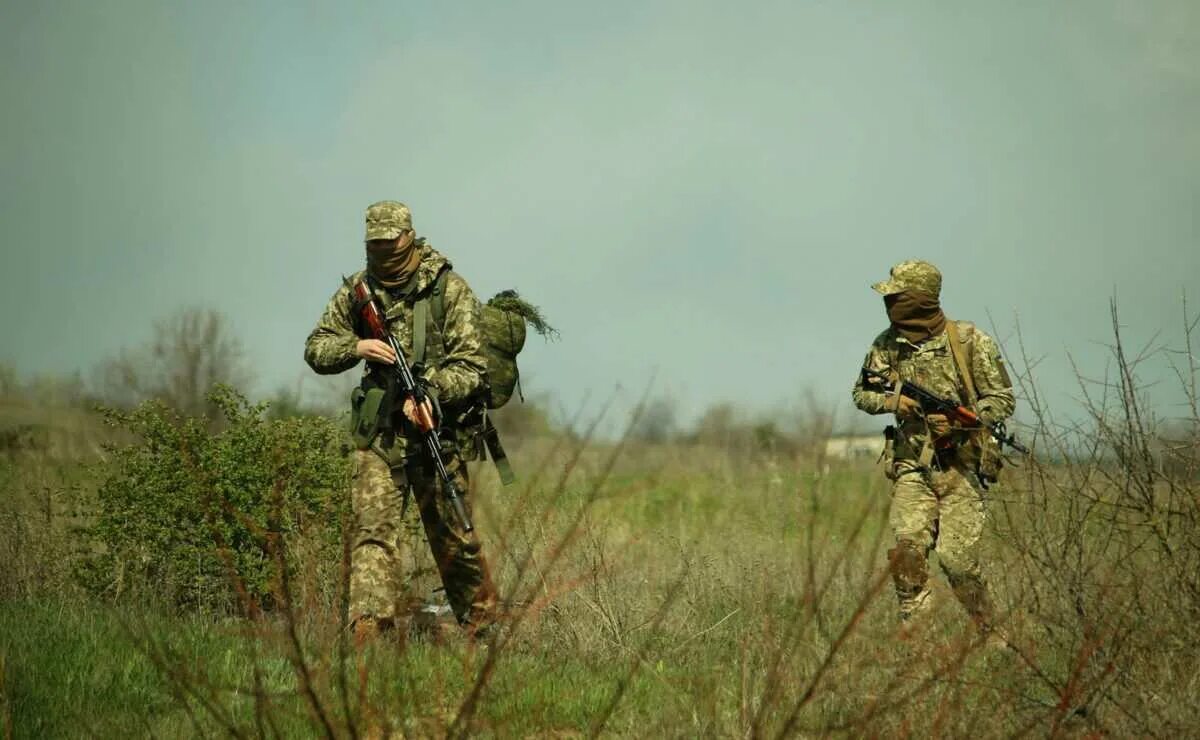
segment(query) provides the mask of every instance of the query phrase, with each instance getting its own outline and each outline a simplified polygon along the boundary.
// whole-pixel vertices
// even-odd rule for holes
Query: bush
[[[86,586],[99,593],[112,595],[149,585],[175,605],[229,609],[235,602],[235,589],[242,588],[253,603],[270,607],[277,568],[275,546],[292,573],[301,568],[308,575],[339,563],[340,526],[348,481],[348,461],[340,450],[343,434],[331,421],[320,417],[266,418],[267,404],[250,405],[239,393],[223,385],[208,395],[221,420],[182,416],[159,401],[147,401],[131,411],[104,410],[109,423],[131,432],[138,441],[113,450],[102,466],[97,516],[88,533],[102,547],[84,561],[80,573]]]

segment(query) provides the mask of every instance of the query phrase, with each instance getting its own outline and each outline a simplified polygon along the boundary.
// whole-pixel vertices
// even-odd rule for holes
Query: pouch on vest
[[[351,438],[359,450],[367,450],[386,422],[390,405],[388,387],[372,387],[366,388],[358,387],[351,392]]]
[[[897,477],[895,469],[895,451],[896,429],[895,425],[887,425],[883,431],[884,441],[884,446],[879,458],[878,462],[882,462],[884,469],[884,473],[887,478],[894,481]]]

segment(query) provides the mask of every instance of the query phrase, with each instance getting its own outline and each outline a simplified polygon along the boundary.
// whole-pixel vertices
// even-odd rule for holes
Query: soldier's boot
[[[458,618],[459,623],[471,644],[485,644],[497,629],[496,599],[489,581],[485,580],[480,588],[476,590],[474,597]]]
[[[907,636],[916,630],[920,618],[929,612],[932,604],[931,592],[928,586],[928,564],[924,548],[917,543],[903,538],[888,552],[890,569],[899,603],[899,615],[905,626],[901,636]]]
[[[932,612],[933,594],[931,588],[925,587],[913,596],[903,596],[899,598],[899,615],[902,622],[912,625],[918,622]]]
[[[390,632],[393,625],[392,619],[383,619],[368,615],[363,615],[354,620],[352,627],[354,645],[356,649],[362,649],[371,644],[378,641],[381,637]]]
[[[458,623],[469,637],[482,639],[491,629],[496,620],[498,598],[496,589],[491,579],[487,562],[482,556],[477,542],[473,542],[459,550],[458,556],[443,572],[443,582],[446,586],[446,596]]]
[[[499,627],[494,600],[490,600],[482,603],[473,604],[463,625],[470,640],[474,643],[485,643],[489,641]]]
[[[985,581],[980,577],[971,575],[963,576],[957,575],[950,578],[952,588],[956,596],[981,634],[986,637],[986,646],[992,650],[1009,646],[1009,640],[1006,632],[996,624],[994,607]]]

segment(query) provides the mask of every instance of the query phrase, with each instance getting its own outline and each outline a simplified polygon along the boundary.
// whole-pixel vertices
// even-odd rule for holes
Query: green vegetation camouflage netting
[[[546,320],[540,308],[521,298],[515,290],[505,290],[490,299],[483,309],[482,316],[483,332],[485,336],[484,350],[487,357],[488,377],[491,389],[488,406],[493,409],[502,407],[509,401],[519,382],[519,371],[516,360],[526,341],[526,323],[539,334],[548,339],[556,338],[559,334]]]

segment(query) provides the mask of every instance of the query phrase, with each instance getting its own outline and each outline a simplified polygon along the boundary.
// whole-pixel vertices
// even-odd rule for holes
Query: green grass
[[[255,666],[260,667],[262,686],[275,697],[272,712],[282,729],[304,734],[312,730],[311,719],[297,693],[297,678],[285,651],[273,649],[275,641],[246,637],[240,624],[203,619],[48,603],[10,603],[0,606],[0,653],[3,657],[4,678],[0,704],[19,737],[117,737],[130,731],[168,737],[189,735],[197,730],[153,656],[169,656],[177,668],[192,671],[200,693],[213,692],[230,706],[240,728],[252,731],[254,704],[244,690],[240,699],[231,687],[253,687]],[[625,666],[612,662],[599,664],[562,656],[522,654],[501,663],[478,727],[509,736],[550,728],[584,728],[608,702]],[[416,642],[401,650],[395,645],[379,646],[369,654],[371,704],[386,708],[389,719],[398,725],[437,727],[451,719],[484,655],[460,641],[445,645]],[[646,677],[636,680],[627,697],[629,711],[648,711],[663,698],[663,681]],[[310,643],[314,660],[336,666],[336,650],[322,655],[320,643]],[[199,727],[213,733],[222,729],[192,702],[186,702],[202,716]],[[355,684],[356,663],[345,664],[347,681]],[[336,691],[323,696],[338,714]]]
[[[882,580],[889,540],[887,483],[873,466],[738,455],[720,450],[665,445],[631,449],[602,480],[609,448],[599,447],[574,460],[568,448],[550,456],[541,484],[500,490],[490,472],[477,476],[478,523],[501,590],[525,619],[507,630],[465,729],[487,737],[588,735],[624,687],[603,731],[621,737],[825,735],[1180,735],[1196,727],[1188,707],[1200,690],[1200,629],[1187,616],[1187,568],[1169,569],[1133,519],[1114,529],[1071,503],[1064,475],[1041,482],[1016,478],[993,494],[984,565],[1009,630],[1024,652],[982,650],[940,574],[932,567],[937,603],[931,620],[917,637],[899,638],[890,583]],[[71,530],[71,509],[87,501],[88,472],[67,460],[24,453],[0,457],[0,549],[7,567],[0,575],[1,727],[10,725],[15,737],[91,737],[224,735],[313,736],[321,725],[303,695],[281,613],[254,627],[239,618],[160,606],[152,583],[129,588],[115,602],[100,604],[73,584],[70,565],[82,545]],[[447,735],[489,658],[463,641],[382,646],[342,662],[334,583],[323,583],[297,605],[304,660],[320,705],[337,729],[395,727],[414,737]],[[549,455],[543,443],[514,446],[513,455],[531,465]],[[557,473],[571,469],[561,492],[552,486]],[[1175,541],[1183,559],[1192,540]]]
[[[0,653],[4,658],[4,706],[19,737],[59,737],[116,734],[121,728],[132,729],[143,725],[151,716],[171,727],[171,716],[179,713],[153,664],[133,646],[117,618],[105,610],[62,604],[17,602],[0,605]],[[198,653],[213,654],[211,643],[201,628],[178,631],[175,638],[185,641]]]

